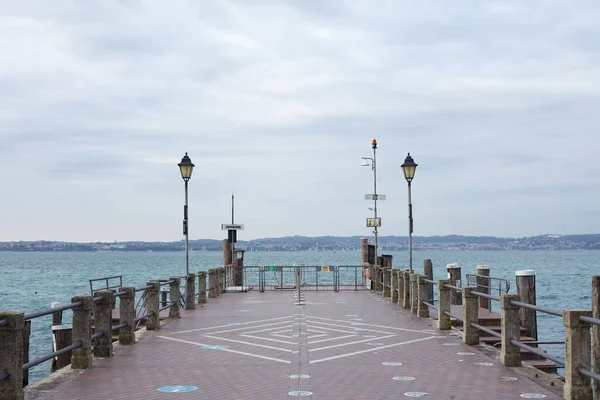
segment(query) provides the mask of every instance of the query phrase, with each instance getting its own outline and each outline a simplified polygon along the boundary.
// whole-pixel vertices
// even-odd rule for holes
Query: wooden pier
[[[94,360],[94,367],[83,371],[66,369],[41,382],[28,386],[25,399],[172,399],[279,399],[299,397],[318,399],[382,399],[420,397],[435,399],[495,399],[536,398],[561,399],[561,388],[542,385],[531,379],[533,369],[504,367],[498,360],[496,355],[481,351],[479,346],[470,346],[462,343],[460,331],[438,331],[434,320],[419,317],[370,291],[309,291],[300,293],[287,291],[251,291],[244,293],[226,293],[193,310],[181,310],[181,318],[171,320],[158,330],[145,332],[143,339],[131,346],[114,346],[115,357]],[[176,391],[164,394],[158,390]]]

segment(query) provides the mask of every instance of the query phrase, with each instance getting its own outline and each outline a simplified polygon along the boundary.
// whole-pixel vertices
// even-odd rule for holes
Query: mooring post
[[[93,303],[91,296],[83,295],[72,297],[72,303],[82,302],[82,305],[72,310],[72,343],[76,343],[80,342],[82,346],[72,351],[71,364],[71,369],[87,369],[93,367],[93,360],[91,352],[91,324]]]
[[[169,318],[180,318],[180,309],[181,295],[180,290],[181,278],[176,276],[172,277],[169,277],[169,301],[171,304],[169,310]]]
[[[413,314],[417,314],[418,310],[418,303],[417,299],[418,293],[418,289],[417,280],[418,274],[412,273],[414,274],[410,274],[410,303],[411,311]]]
[[[444,312],[450,313],[451,309],[451,297],[452,293],[450,288],[446,287],[445,285],[450,283],[449,279],[444,280],[438,280],[438,329],[443,330],[447,330],[451,329],[451,318]]]
[[[195,288],[196,278],[195,274],[191,273],[186,276],[185,287],[185,309],[187,310],[196,309],[195,292]]]
[[[520,299],[518,295],[510,294],[502,294],[500,299],[501,317],[501,351],[500,360],[502,364],[508,367],[521,367],[520,348],[510,343],[511,339],[520,340],[520,329],[519,306],[513,305],[511,301]]]
[[[433,281],[433,267],[431,259],[425,259],[424,262],[424,276],[428,279]],[[428,287],[428,299],[432,300],[433,298],[434,300],[434,284],[429,282]]]
[[[95,330],[97,332],[103,331],[103,335],[95,339],[93,343],[93,353],[95,357],[111,357],[113,353],[112,338],[112,304],[113,292],[110,290],[101,290],[94,292],[94,298],[102,297],[102,299],[95,303],[94,303],[93,309]]]
[[[522,270],[515,272],[517,288],[517,293],[520,297],[521,302],[536,305],[536,291],[535,274],[534,270]],[[537,312],[534,310],[527,309],[523,307],[520,310],[520,324],[527,329],[528,335],[538,341],[537,324]]]
[[[206,281],[207,275],[206,271],[198,271],[198,304],[204,304],[207,302],[206,295]]]
[[[56,311],[52,313],[52,352],[60,350],[72,344],[72,327],[67,325],[62,325],[62,311]],[[71,361],[72,352],[70,351],[54,358],[51,361],[51,372],[55,372],[60,369],[69,365]],[[59,302],[51,302],[51,308],[56,308],[62,304]],[[28,377],[28,371],[24,371],[24,382]],[[24,355],[24,363],[28,361],[28,357]],[[26,321],[25,329],[27,329],[27,325],[32,321]],[[25,341],[23,346],[26,346]]]
[[[23,364],[29,363],[29,350],[30,344],[31,324],[31,320],[27,320],[24,324],[24,328],[22,332],[23,340],[22,350],[23,356]],[[23,371],[23,387],[29,385],[29,369]]]
[[[450,280],[450,284],[454,286],[462,287],[461,276],[461,266],[455,262],[451,264],[447,264],[447,268],[448,276]],[[461,292],[457,291],[453,291],[452,299],[452,303],[450,304],[457,305],[462,305],[462,297]]]
[[[223,260],[223,265],[231,265],[232,263],[232,248],[230,243],[228,239],[224,239],[222,240]]]
[[[209,290],[208,297],[210,298],[214,298],[218,297],[218,294],[216,282],[216,273],[215,269],[208,269],[207,273],[208,279],[208,284]]]
[[[366,283],[367,275],[366,271],[370,266],[368,262],[368,239],[366,238],[362,238],[360,239],[361,247],[361,251],[362,281],[363,287],[366,287]]]
[[[580,368],[591,369],[591,347],[590,324],[580,321],[581,316],[591,317],[593,312],[585,310],[563,310],[563,323],[565,327],[565,380],[563,398],[569,400],[575,400],[592,399],[592,391],[591,378],[589,378],[579,372]]]
[[[403,307],[404,295],[404,271],[398,268],[397,273],[397,287],[398,291],[397,298],[397,304],[399,307]]]
[[[470,292],[476,288],[472,287],[462,287],[463,323],[463,343],[470,345],[474,345],[479,344],[479,330],[471,325],[471,323],[478,323],[478,297]]]
[[[417,275],[417,284],[418,290],[417,288],[418,300],[417,315],[421,318],[429,318],[429,307],[423,301],[431,302],[433,300],[429,298],[429,284],[426,280],[426,276],[422,275]]]
[[[160,330],[159,298],[160,283],[157,281],[149,281],[146,286],[151,286],[151,288],[147,289],[145,293],[146,295],[146,310],[148,314],[152,314],[147,318],[146,327],[147,330]]]
[[[125,293],[120,295],[120,324],[126,323],[127,325],[119,329],[119,344],[128,345],[135,343],[135,287],[126,286],[121,288],[118,290]]]
[[[9,376],[0,382],[0,399],[19,400],[24,399],[23,382],[23,372],[22,368],[23,362],[23,331],[25,323],[24,317],[24,313],[12,312],[0,312],[0,320],[5,320],[8,322],[0,327],[0,356],[0,372],[6,372]]]
[[[407,270],[403,272],[403,292],[402,307],[406,309],[410,309],[411,308],[410,295],[411,273]]]
[[[596,374],[600,374],[600,328],[597,324],[592,327],[593,355],[593,361],[594,371]],[[600,319],[600,276],[594,276],[592,279],[592,317],[596,319]],[[595,398],[594,400],[600,400],[600,381],[594,379],[593,383]]]
[[[477,265],[477,276],[476,280],[477,284],[477,291],[488,294],[490,294],[490,281],[488,277],[490,276],[490,270],[489,266],[485,265]],[[490,310],[491,312],[491,304],[490,299],[484,297],[480,297],[479,302],[480,308]]]
[[[398,275],[399,269],[395,268],[394,267],[391,271],[391,301],[396,304],[398,303]]]

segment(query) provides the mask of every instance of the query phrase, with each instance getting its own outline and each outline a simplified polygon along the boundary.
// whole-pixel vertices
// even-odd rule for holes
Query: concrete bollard
[[[159,300],[159,296],[160,284],[158,281],[149,281],[146,286],[151,286],[151,288],[145,291],[145,295],[146,313],[151,314],[147,319],[146,326],[147,330],[160,330]]]
[[[514,300],[517,301],[520,299],[518,295],[510,294],[503,294],[500,299],[501,317],[501,351],[500,360],[502,364],[508,367],[521,367],[520,348],[510,343],[511,338],[512,339],[520,340],[520,328],[519,307],[510,303]]]
[[[417,299],[418,297],[417,315],[421,318],[429,318],[429,307],[423,301],[432,302],[428,295],[429,283],[425,281],[426,276],[422,275],[417,275]]]
[[[218,293],[216,287],[216,280],[217,278],[215,269],[208,269],[207,273],[208,279],[208,284],[209,290],[208,297],[210,298],[214,298],[218,297]]]
[[[397,296],[397,305],[400,307],[404,306],[403,305],[404,293],[404,271],[403,271],[399,269],[397,271],[397,287],[398,291]]]
[[[388,298],[391,297],[391,288],[390,290],[391,282],[391,270],[387,268],[383,268],[383,287],[382,289],[384,298]]]
[[[590,369],[591,365],[591,347],[590,324],[578,320],[582,316],[591,317],[593,312],[584,310],[563,310],[563,323],[565,327],[565,382],[563,390],[563,398],[567,400],[578,400],[591,399],[593,394],[592,390],[591,379],[580,373],[578,368]]]
[[[424,276],[428,279],[433,281],[433,267],[431,259],[425,259],[424,262]],[[434,284],[430,283],[428,285],[428,299],[433,300],[434,298]]]
[[[461,265],[454,263],[452,264],[447,264],[447,268],[448,276],[450,280],[450,284],[454,286],[462,287],[461,282]],[[457,291],[453,291],[451,299],[453,305],[462,305],[462,297],[461,292]]]
[[[93,345],[93,353],[95,357],[110,357],[113,355],[112,334],[112,317],[113,291],[109,290],[102,290],[94,292],[94,297],[102,297],[102,300],[94,303],[93,310],[95,330],[96,332],[103,331],[103,335],[95,339]]]
[[[463,322],[463,343],[470,345],[474,345],[479,344],[479,330],[476,328],[471,326],[471,323],[478,323],[478,297],[470,292],[476,288],[472,287],[466,287],[462,288]]]
[[[418,293],[417,278],[418,274],[412,273],[414,274],[410,274],[410,305],[411,311],[413,314],[417,314],[418,308],[418,304],[417,297]]]
[[[222,241],[223,261],[223,265],[231,265],[233,261],[232,258],[233,254],[232,253],[232,249],[231,244],[228,239],[223,239]]]
[[[225,274],[226,270],[225,267],[220,267],[218,268],[219,272],[219,293],[225,293],[226,283],[226,278]]]
[[[373,277],[374,281],[374,290],[377,294],[378,293],[382,291],[381,279],[382,280],[381,276],[381,272],[379,268],[379,266],[374,266],[374,273]]]
[[[4,371],[8,373],[8,377],[0,382],[0,399],[15,400],[20,400],[24,399],[23,382],[23,372],[22,368],[23,362],[23,332],[25,324],[24,313],[10,312],[0,312],[0,320],[6,320],[7,324],[0,326],[0,363],[0,372]]]
[[[395,268],[394,267],[391,271],[391,301],[395,304],[399,303],[398,302],[399,295],[398,294],[398,277],[399,269]]]
[[[72,303],[82,302],[81,306],[72,310],[72,343],[81,342],[82,346],[72,351],[71,364],[71,369],[87,369],[93,367],[93,360],[91,352],[91,329],[92,309],[93,305],[91,296],[81,295],[72,297]]]
[[[445,312],[451,313],[451,301],[452,289],[444,286],[450,282],[449,278],[446,280],[438,280],[438,329],[443,330],[447,330],[451,329],[451,318],[447,315],[443,314]]]
[[[520,302],[536,305],[535,270],[522,270],[515,272],[517,288],[517,292],[520,297]],[[529,336],[534,338],[536,340],[538,339],[537,326],[537,311],[524,308],[521,308],[520,312],[521,326],[525,327],[528,331]]]
[[[204,304],[207,302],[206,295],[207,272],[205,271],[198,271],[198,304]]]
[[[360,239],[361,245],[361,265],[364,267],[369,264],[368,259],[368,239],[366,238],[362,238]]]
[[[489,266],[485,265],[477,265],[477,276],[476,280],[477,284],[477,291],[483,293],[490,294],[490,282],[489,278],[485,278],[490,276],[490,270]],[[484,297],[480,297],[479,302],[480,308],[486,309],[491,311],[491,304],[490,299]]]
[[[120,323],[128,323],[125,327],[120,328],[119,333],[119,344],[128,345],[135,343],[135,287],[122,287],[118,290],[127,293],[120,295]]]
[[[404,286],[403,292],[402,307],[406,309],[410,309],[410,279],[411,273],[407,270],[403,272],[403,288]]]
[[[169,286],[169,300],[171,304],[169,311],[169,318],[180,318],[180,311],[181,295],[180,291],[181,279],[180,277],[175,276],[169,278],[170,283]]]
[[[192,272],[186,276],[185,285],[185,309],[188,310],[195,309],[196,305],[195,296],[195,282],[196,276]]]
[[[596,325],[592,326],[593,348],[593,361],[594,371],[596,374],[600,374],[600,327]],[[596,319],[600,319],[600,276],[594,276],[592,279],[592,316]],[[594,379],[593,383],[594,391],[596,398],[595,400],[600,400],[600,381]]]

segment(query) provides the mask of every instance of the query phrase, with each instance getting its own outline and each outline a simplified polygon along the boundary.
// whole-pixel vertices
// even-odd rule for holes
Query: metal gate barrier
[[[362,266],[311,266],[301,265],[299,266],[244,266],[244,286],[250,289],[255,288],[259,289],[261,292],[278,290],[283,291],[287,290],[292,291],[298,289],[298,282],[301,289],[305,291],[310,290],[330,290],[334,291],[347,290],[366,290],[364,275]]]

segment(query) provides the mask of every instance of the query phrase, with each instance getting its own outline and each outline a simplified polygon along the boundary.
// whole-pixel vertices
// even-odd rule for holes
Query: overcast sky
[[[181,240],[184,188],[177,164],[187,151],[196,167],[189,185],[191,238],[224,238],[219,224],[231,222],[230,195],[236,193],[236,222],[246,224],[240,240],[289,235],[371,235],[364,218],[372,215],[364,195],[373,191],[372,169],[361,166],[361,157],[372,157],[371,140],[377,138],[377,187],[388,199],[379,203],[383,235],[407,235],[407,185],[400,167],[408,151],[419,165],[413,183],[414,235],[466,234],[519,237],[547,233],[600,233],[600,1],[458,1],[343,0],[235,1],[218,0],[128,1],[55,1],[0,0],[0,240],[65,240],[70,241]]]

